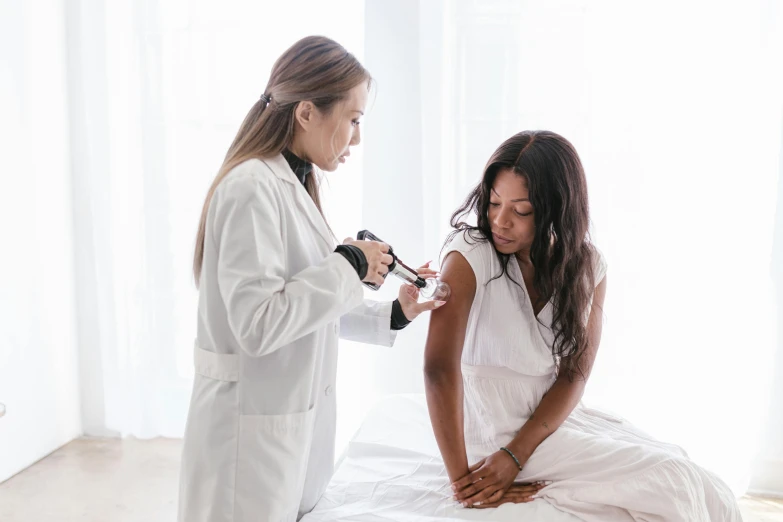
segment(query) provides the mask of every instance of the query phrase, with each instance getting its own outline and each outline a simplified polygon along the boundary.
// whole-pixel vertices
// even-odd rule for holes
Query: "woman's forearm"
[[[554,384],[546,394],[532,416],[521,429],[508,447],[521,459],[527,460],[539,445],[556,430],[560,427],[577,406],[583,395],[585,387],[595,361],[602,334],[603,306],[607,283],[605,275],[596,288],[587,327],[589,341],[586,351],[579,362],[582,375],[574,375],[570,380],[564,371],[558,377]]]
[[[463,384],[460,369],[447,370],[437,369],[425,369],[425,385],[428,407],[434,432],[449,478],[452,483],[466,475],[469,472],[464,437]]]
[[[537,447],[563,423],[573,411],[581,399],[585,388],[585,379],[574,378],[571,382],[566,376],[560,376],[544,397],[535,411],[521,429],[508,447],[518,458],[526,460],[530,457]]]

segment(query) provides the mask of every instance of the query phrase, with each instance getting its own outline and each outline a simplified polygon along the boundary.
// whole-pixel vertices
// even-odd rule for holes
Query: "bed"
[[[575,522],[579,519],[558,510],[541,498],[527,504],[507,504],[495,509],[464,509],[453,501],[447,477],[431,427],[424,397],[419,395],[400,395],[384,399],[370,412],[342,455],[326,492],[313,511],[303,518],[301,522],[331,522],[340,521],[373,522],[405,521],[418,522],[442,522],[455,520]]]

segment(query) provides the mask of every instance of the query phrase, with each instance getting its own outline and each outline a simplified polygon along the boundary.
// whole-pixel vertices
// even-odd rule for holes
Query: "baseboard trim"
[[[62,443],[52,449],[46,451],[47,453],[39,457],[17,469],[13,469],[7,476],[0,476],[0,485],[4,484],[12,479],[50,456],[72,442],[80,437],[79,435],[75,435]]]
[[[768,499],[783,500],[783,493],[775,491],[765,490],[750,489],[745,496],[764,499]]]

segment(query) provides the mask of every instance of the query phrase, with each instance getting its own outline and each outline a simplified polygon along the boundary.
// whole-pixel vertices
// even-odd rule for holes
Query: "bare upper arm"
[[[604,314],[603,311],[607,285],[607,278],[605,274],[602,279],[595,289],[587,326],[588,346],[583,356],[583,360],[580,362],[586,379],[589,375],[593,366],[601,340]]]
[[[476,278],[472,268],[463,255],[456,250],[447,255],[441,268],[441,279],[451,287],[451,294],[447,304],[431,312],[427,339],[425,347],[425,372],[429,374],[438,372],[457,366],[461,358],[462,351],[469,315],[476,291]]]

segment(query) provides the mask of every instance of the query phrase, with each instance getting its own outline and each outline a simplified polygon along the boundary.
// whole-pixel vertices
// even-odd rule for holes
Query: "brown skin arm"
[[[468,262],[460,252],[451,252],[447,256],[441,269],[441,279],[451,286],[451,295],[447,304],[431,313],[424,357],[424,372],[427,403],[434,432],[451,483],[469,472],[464,438],[463,385],[461,370],[461,358],[469,314],[476,291],[476,277]]]

